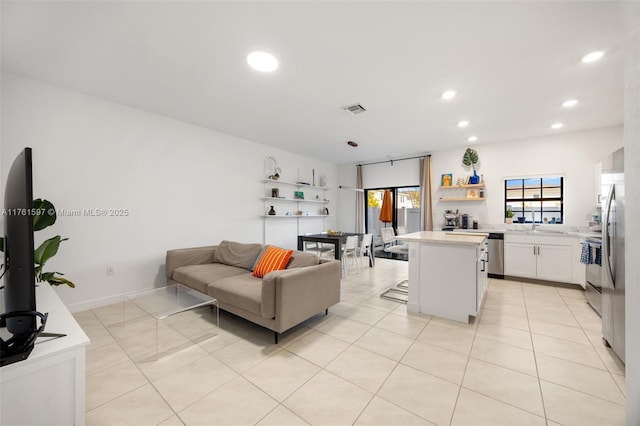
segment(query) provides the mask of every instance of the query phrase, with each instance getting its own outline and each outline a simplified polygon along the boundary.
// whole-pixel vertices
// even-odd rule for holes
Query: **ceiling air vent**
[[[343,109],[349,113],[353,115],[359,114],[365,112],[366,110],[362,105],[358,104],[354,104],[344,107]]]

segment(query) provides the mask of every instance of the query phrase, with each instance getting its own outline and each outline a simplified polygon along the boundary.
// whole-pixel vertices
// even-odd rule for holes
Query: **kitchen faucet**
[[[536,213],[532,211],[532,228],[530,229],[534,230],[536,229],[535,214]]]

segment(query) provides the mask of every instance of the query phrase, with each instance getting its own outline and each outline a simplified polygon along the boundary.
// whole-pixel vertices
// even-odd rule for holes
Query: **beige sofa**
[[[253,277],[252,271],[264,248],[263,244],[256,244],[222,241],[219,245],[193,248],[169,250],[166,255],[166,275],[169,284],[179,283],[216,298],[220,308],[274,331],[276,344],[279,334],[323,311],[328,312],[328,308],[340,301],[340,282],[341,270],[340,261],[319,259],[315,254],[294,251],[286,269],[270,272],[262,278]]]

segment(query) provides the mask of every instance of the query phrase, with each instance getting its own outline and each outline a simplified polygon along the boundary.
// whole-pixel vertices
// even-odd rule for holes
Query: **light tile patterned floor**
[[[321,314],[281,336],[280,344],[274,346],[272,333],[222,311],[220,329],[216,329],[214,315],[206,308],[167,319],[160,327],[160,358],[152,361],[154,322],[129,305],[127,327],[121,324],[124,304],[115,304],[74,315],[92,340],[87,353],[87,425],[95,425],[409,425],[624,425],[624,365],[602,344],[599,318],[586,303],[581,290],[492,279],[481,316],[469,325],[407,313],[405,305],[381,299],[378,294],[407,277],[407,262],[378,259],[375,267],[356,274],[355,268],[342,283],[342,302],[331,308],[328,316]]]

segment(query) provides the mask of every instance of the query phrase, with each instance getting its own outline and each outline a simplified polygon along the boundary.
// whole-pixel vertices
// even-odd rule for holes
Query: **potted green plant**
[[[473,170],[473,176],[470,177],[469,184],[478,184],[480,179],[476,172],[475,166],[479,160],[478,152],[471,148],[467,148],[463,156],[462,163],[467,167],[471,166]]]
[[[511,208],[509,208],[506,210],[505,217],[505,221],[507,224],[511,224],[513,220],[514,215],[515,215]]]
[[[57,254],[60,243],[69,239],[57,235],[44,241],[40,245],[34,252],[35,274],[37,282],[47,281],[51,285],[58,285],[65,284],[74,289],[76,284],[61,276],[65,274],[56,271],[52,272],[44,272],[43,269],[46,262]],[[37,199],[33,201],[33,210],[35,213],[33,217],[33,228],[34,232],[44,229],[52,225],[56,222],[57,218],[55,207],[49,200]],[[4,238],[0,236],[0,251],[4,252]]]

